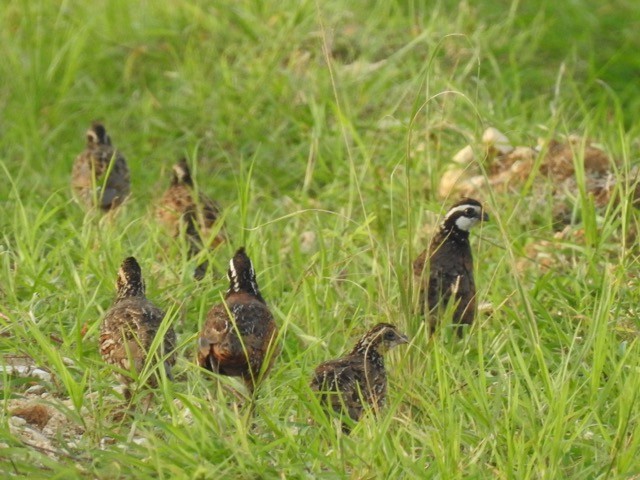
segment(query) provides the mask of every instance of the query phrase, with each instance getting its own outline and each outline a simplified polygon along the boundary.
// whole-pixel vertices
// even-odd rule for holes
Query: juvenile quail
[[[156,212],[157,216],[170,232],[172,236],[177,237],[183,232],[189,245],[189,257],[195,256],[203,248],[204,240],[208,239],[211,231],[220,214],[220,209],[219,205],[201,192],[196,196],[194,189],[194,183],[186,160],[182,159],[173,168],[171,184],[160,199]],[[207,261],[198,266],[194,276],[199,279],[203,278],[207,268]],[[225,240],[224,233],[219,232],[210,244],[213,249]]]
[[[123,262],[119,270],[116,284],[117,296],[113,306],[107,311],[101,325],[100,338],[100,351],[103,359],[108,363],[126,371],[133,371],[140,373],[147,361],[148,352],[165,316],[165,312],[157,307],[145,297],[145,286],[139,265],[134,257],[128,257]],[[167,377],[172,378],[171,369],[176,360],[176,336],[174,330],[169,327],[156,354],[162,358]],[[118,377],[125,387],[125,397],[131,399],[130,385],[133,377],[118,372]],[[157,378],[151,375],[149,383],[153,387],[157,385]]]
[[[252,394],[264,367],[265,374],[270,367],[276,354],[273,344],[277,335],[277,326],[259,290],[252,262],[241,247],[230,261],[228,276],[230,283],[224,302],[214,306],[209,312],[198,342],[198,351],[197,360],[199,365],[208,370],[222,375],[242,378]],[[265,361],[269,361],[269,365],[262,367]]]
[[[377,411],[384,406],[386,396],[387,384],[386,374],[383,356],[387,351],[397,345],[408,343],[408,338],[397,330],[396,326],[386,323],[379,323],[361,338],[350,353],[343,357],[320,364],[315,370],[311,383],[311,387],[319,396],[321,403],[339,413],[346,413],[354,421],[358,421],[364,410],[363,401]],[[343,422],[343,431],[349,433],[349,426]]]
[[[71,185],[76,198],[84,207],[89,208],[96,206],[104,211],[108,211],[123,203],[130,192],[130,174],[124,156],[112,146],[110,138],[107,134],[105,127],[100,123],[94,122],[87,132],[87,145],[84,151],[76,157],[73,165]]]
[[[422,252],[413,264],[414,276],[419,284],[420,292],[420,313],[427,316],[431,334],[435,331],[441,315],[450,301],[456,302],[452,321],[457,327],[458,335],[463,334],[460,325],[471,325],[474,319],[476,310],[476,289],[474,280],[472,252],[469,241],[469,230],[481,221],[488,221],[488,216],[480,203],[475,199],[465,198],[452,206],[446,214],[428,249]]]

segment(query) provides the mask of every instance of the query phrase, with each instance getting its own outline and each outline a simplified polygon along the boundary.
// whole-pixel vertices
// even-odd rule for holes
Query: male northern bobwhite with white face
[[[311,383],[311,387],[320,397],[321,403],[339,413],[347,413],[350,418],[355,421],[359,420],[364,410],[363,401],[377,411],[384,406],[386,396],[387,384],[386,374],[383,356],[386,352],[397,345],[408,343],[408,338],[393,325],[386,323],[380,323],[375,326],[361,338],[350,353],[343,357],[320,364],[315,370]],[[349,433],[349,427],[343,423],[343,431]]]
[[[139,264],[133,256],[124,260],[119,270],[116,284],[117,296],[113,305],[107,312],[101,324],[100,339],[100,350],[102,357],[106,362],[126,371],[133,371],[140,373],[147,361],[148,352],[166,313],[157,307],[145,297],[145,286]],[[173,328],[169,327],[155,355],[162,358],[167,376],[171,379],[171,367],[175,364],[176,358],[175,350],[177,341]],[[131,399],[131,392],[129,387],[133,380],[131,376],[118,373],[119,380],[125,385],[125,397]],[[152,375],[149,382],[152,387],[157,386],[157,377]]]
[[[202,249],[205,242],[209,239],[211,230],[220,215],[220,209],[217,203],[212,200],[201,192],[196,196],[194,189],[194,183],[186,160],[183,159],[173,167],[172,177],[170,186],[160,199],[156,212],[157,216],[170,232],[172,236],[177,237],[183,232],[189,244],[189,255],[194,256]],[[225,241],[225,235],[219,231],[215,238],[211,240],[211,247],[214,248]],[[198,266],[194,275],[198,279],[203,278],[207,268],[207,261]]]
[[[73,165],[71,185],[76,199],[85,207],[90,208],[96,206],[105,211],[111,210],[124,202],[130,191],[130,174],[124,156],[112,146],[110,138],[107,134],[105,127],[100,123],[94,122],[87,132],[87,145],[85,149],[75,160]]]
[[[469,241],[469,233],[471,228],[481,221],[487,221],[488,217],[479,201],[465,197],[450,208],[432,241],[429,248],[420,254],[413,264],[414,275],[420,286],[420,312],[427,315],[431,334],[435,331],[440,317],[450,300],[457,303],[453,316],[453,323],[457,325],[471,325],[474,319],[476,310],[476,289],[474,280],[472,252]],[[462,335],[462,329],[458,328],[458,334]]]
[[[198,342],[198,365],[213,372],[228,376],[241,377],[250,391],[254,391],[265,361],[270,362],[264,369],[265,375],[276,354],[275,349],[272,345],[277,335],[277,328],[273,317],[260,293],[252,263],[244,248],[240,248],[231,260],[228,272],[230,287],[226,294],[224,302],[214,306],[209,312]]]

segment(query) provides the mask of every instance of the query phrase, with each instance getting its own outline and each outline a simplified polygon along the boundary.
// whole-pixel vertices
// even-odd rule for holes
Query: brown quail
[[[476,289],[474,280],[472,252],[469,241],[469,230],[481,221],[488,221],[488,216],[480,203],[475,199],[464,198],[450,208],[427,250],[421,253],[413,265],[415,279],[419,283],[420,295],[420,313],[426,315],[431,333],[435,331],[441,316],[450,300],[456,303],[452,321],[457,327],[458,335],[463,334],[460,325],[471,325],[474,319],[476,310]]]
[[[76,198],[84,207],[89,208],[96,206],[104,211],[109,211],[122,204],[130,192],[130,174],[124,156],[112,146],[110,138],[102,124],[94,122],[87,132],[87,145],[84,151],[74,161],[72,172],[72,189]]]
[[[145,286],[139,264],[133,256],[124,260],[119,270],[116,284],[117,296],[113,305],[107,312],[101,324],[100,339],[100,350],[103,360],[125,371],[140,373],[147,362],[148,352],[165,316],[165,312],[157,307],[145,297]],[[162,357],[167,376],[172,379],[171,368],[176,362],[176,334],[170,326],[156,354]],[[124,373],[118,373],[119,380],[125,385],[125,397],[131,399],[130,385],[133,381],[132,377]],[[157,386],[157,378],[152,375],[149,381],[151,387]]]
[[[224,302],[214,306],[209,312],[198,342],[197,362],[203,368],[222,375],[242,378],[250,392],[254,391],[262,369],[265,375],[276,355],[274,344],[277,334],[277,326],[259,290],[252,262],[241,247],[230,261],[228,276],[230,283]],[[270,363],[263,367],[266,360]]]
[[[211,231],[220,214],[220,208],[218,204],[202,193],[196,194],[194,190],[194,183],[186,160],[182,159],[178,164],[174,165],[170,187],[166,190],[159,202],[156,212],[157,216],[170,232],[172,236],[177,237],[183,232],[189,245],[189,255],[194,256],[202,249],[205,242],[210,236]],[[210,244],[213,249],[226,240],[224,233],[219,232]],[[198,279],[203,278],[207,268],[207,261],[198,266],[194,275]]]
[[[408,343],[408,338],[397,330],[395,326],[385,323],[379,323],[361,338],[350,353],[343,357],[320,364],[315,370],[311,383],[311,387],[319,396],[321,403],[339,413],[345,413],[354,421],[358,421],[364,412],[363,401],[377,412],[384,406],[386,396],[387,384],[386,374],[383,356],[387,351],[397,345]],[[343,422],[343,431],[349,433],[349,426]]]

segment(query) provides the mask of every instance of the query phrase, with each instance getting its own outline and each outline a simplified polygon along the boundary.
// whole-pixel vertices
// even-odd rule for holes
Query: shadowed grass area
[[[0,5],[0,238],[0,366],[11,356],[23,355],[52,374],[50,382],[0,373],[4,399],[0,419],[0,471],[6,476],[89,478],[629,478],[639,474],[640,412],[635,398],[639,388],[637,214],[630,199],[637,180],[630,172],[638,163],[638,6],[632,1],[516,2],[405,1],[157,2],[15,2]],[[440,200],[436,191],[453,155],[467,144],[478,146],[485,127],[496,126],[520,146],[573,133],[596,141],[617,162],[613,174],[620,199],[597,209],[579,171],[576,191],[568,192],[577,234],[554,239],[552,205],[532,197],[531,184],[507,192],[487,189],[483,198],[492,220],[472,235],[479,300],[493,305],[464,339],[457,342],[449,332],[429,341],[422,320],[415,315],[410,263],[427,244],[431,228],[453,199]],[[196,337],[208,310],[229,287],[225,275],[229,257],[243,244],[254,262],[262,292],[279,324],[283,351],[257,394],[253,413],[235,403],[237,382],[206,374],[194,365]],[[112,370],[99,358],[99,322],[113,300],[117,266],[129,254],[141,261],[149,299],[165,310],[178,334],[180,358],[174,383],[162,383],[150,408],[119,419],[123,401]],[[315,365],[349,350],[359,335],[378,322],[392,322],[413,337],[411,345],[388,355],[389,399],[382,416],[364,418],[347,438],[323,413],[307,386]],[[229,242],[208,255],[212,271],[202,283],[191,279],[200,258],[188,259],[187,246],[169,238],[153,218],[153,202],[168,185],[173,162],[187,156],[200,189],[223,205]],[[96,119],[102,120],[131,168],[132,196],[116,215],[85,214],[71,199],[69,182],[73,158],[84,149],[84,131]],[[42,435],[51,441],[39,449],[37,435],[27,441],[11,414],[13,402],[38,383],[45,386],[43,402],[66,421]],[[551,268],[530,255],[530,245],[550,241]],[[141,405],[148,392],[140,388],[134,400]]]

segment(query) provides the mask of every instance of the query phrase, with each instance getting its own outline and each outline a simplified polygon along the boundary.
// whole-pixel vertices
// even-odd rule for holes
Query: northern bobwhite
[[[479,201],[468,198],[464,198],[452,206],[446,214],[429,247],[418,256],[413,265],[414,275],[420,286],[420,313],[426,314],[431,334],[435,331],[440,317],[449,302],[453,300],[456,304],[452,322],[456,325],[471,325],[474,319],[476,310],[476,289],[474,280],[472,252],[469,241],[469,233],[471,228],[481,221],[488,221],[488,216]],[[462,330],[458,327],[458,334],[462,335]]]
[[[172,236],[178,237],[183,231],[189,244],[189,257],[195,256],[202,248],[209,236],[214,223],[218,220],[220,213],[219,205],[201,192],[196,196],[194,189],[194,183],[186,160],[182,159],[173,168],[171,184],[160,199],[156,212],[157,216],[170,232]],[[201,279],[205,274],[207,267],[207,261],[197,267],[194,277]],[[223,232],[219,232],[210,244],[214,248],[226,240]]]
[[[272,345],[277,335],[277,328],[273,317],[260,293],[252,263],[244,248],[240,248],[230,261],[228,276],[230,283],[224,302],[214,306],[209,312],[198,342],[198,350],[197,361],[200,366],[218,374],[242,378],[250,392],[254,391],[265,361],[270,361],[264,369],[264,374],[270,367],[276,354],[275,349]]]
[[[140,373],[147,361],[148,352],[165,316],[165,312],[148,300],[145,295],[145,286],[139,265],[134,257],[128,257],[123,262],[119,270],[116,284],[117,296],[113,305],[107,312],[101,324],[100,339],[100,350],[102,357],[106,362],[126,371],[133,371]],[[176,336],[174,330],[169,326],[163,340],[156,353],[163,361],[167,376],[172,379],[171,368],[176,362]],[[118,377],[125,387],[125,397],[131,399],[130,385],[133,377],[118,372]],[[157,385],[157,377],[151,375],[149,383],[152,387]]]
[[[87,145],[84,151],[76,157],[73,165],[71,185],[75,196],[82,205],[88,208],[96,206],[105,211],[111,210],[124,202],[130,191],[130,172],[124,157],[121,153],[114,148],[104,126],[100,123],[94,122],[87,132]]]
[[[319,396],[321,403],[339,413],[346,413],[353,421],[358,421],[362,415],[364,408],[363,401],[377,411],[383,407],[386,398],[387,382],[383,355],[389,350],[397,345],[408,343],[408,338],[393,325],[386,323],[380,323],[375,326],[360,339],[350,353],[343,357],[320,364],[315,370],[311,383],[311,387]],[[348,434],[349,428],[343,421],[343,430]]]

